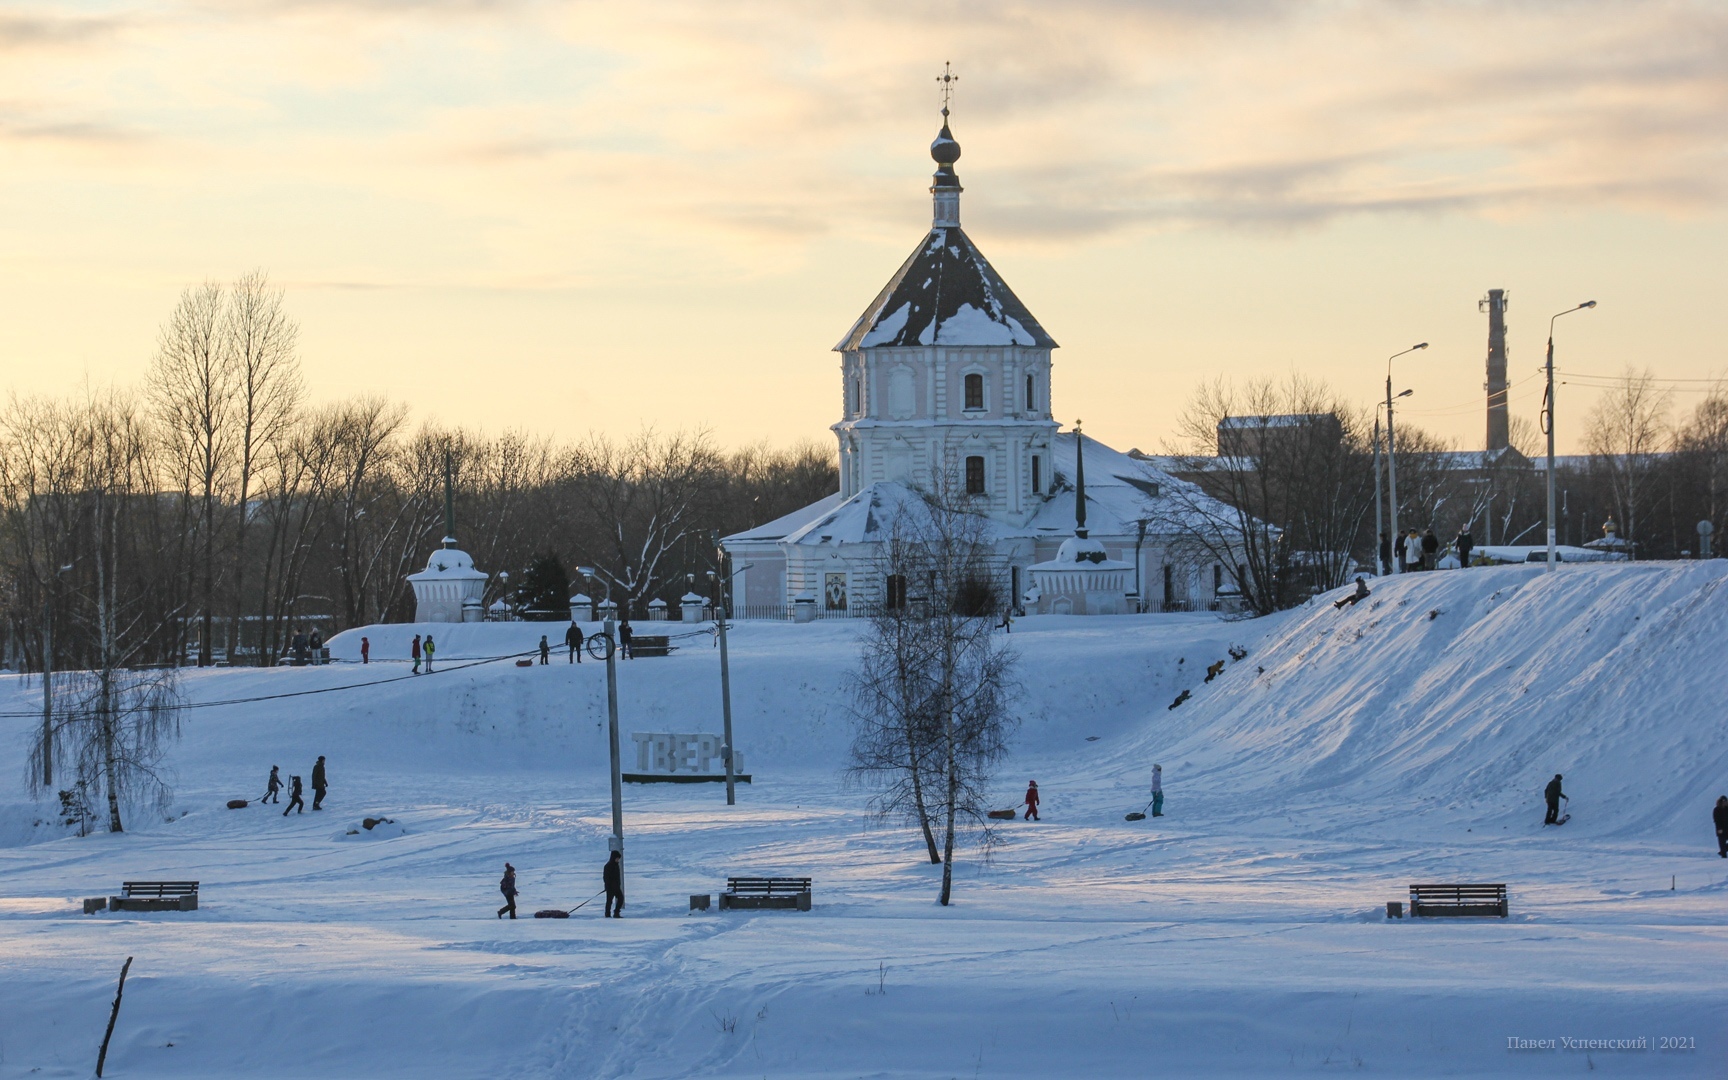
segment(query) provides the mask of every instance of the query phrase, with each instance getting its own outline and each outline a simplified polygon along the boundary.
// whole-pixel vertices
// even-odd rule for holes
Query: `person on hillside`
[[[1403,571],[1407,573],[1420,570],[1422,554],[1420,538],[1415,530],[1410,529],[1403,541]]]
[[[603,869],[603,885],[605,893],[605,917],[621,918],[624,903],[621,852],[613,851]]]
[[[421,636],[416,634],[413,638],[411,646],[411,657],[413,662],[412,673],[416,674],[420,673],[422,654]]]
[[[1470,560],[1474,546],[1474,540],[1467,523],[1457,535],[1454,542],[1461,568],[1467,568],[1471,565]]]
[[[369,664],[369,638],[362,636],[360,644],[360,651],[361,661],[363,665]]]
[[[543,666],[549,664],[550,647],[547,635],[542,635],[539,644],[539,664]]]
[[[1424,533],[1420,541],[1422,554],[1422,569],[1431,571],[1437,568],[1439,545],[1438,539],[1430,526]]]
[[[319,630],[314,629],[309,636],[308,643],[311,662],[315,667],[322,663],[323,637]]]
[[[1719,846],[1719,857],[1728,858],[1728,796],[1720,796],[1717,801],[1713,810],[1712,815]]]
[[[1380,532],[1378,553],[1379,561],[1379,575],[1391,575],[1393,569],[1392,564],[1393,553],[1391,539],[1388,533]]]
[[[1162,783],[1162,765],[1154,763],[1151,783],[1152,813],[1153,817],[1163,816],[1162,809],[1164,798]]]
[[[1370,595],[1370,591],[1366,585],[1364,577],[1359,575],[1356,579],[1354,592],[1334,603],[1335,609],[1340,609],[1345,606],[1353,606]]]
[[[433,669],[433,662],[435,650],[435,644],[431,634],[427,634],[424,639],[422,646],[425,662],[425,669],[427,673],[431,673]]]
[[[283,786],[279,774],[279,766],[272,765],[267,782],[267,790],[264,796],[259,800],[261,804],[267,802],[279,804],[279,792]]]
[[[1562,788],[1562,775],[1557,773],[1544,789],[1544,796],[1546,803],[1546,813],[1544,825],[1557,824],[1560,816],[1559,805],[1562,799],[1569,801]]]
[[[321,810],[321,803],[327,792],[327,780],[325,756],[319,755],[312,771],[311,785],[315,795],[312,807],[314,811]]]
[[[1023,820],[1041,820],[1038,811],[1040,795],[1035,781],[1030,781],[1024,800],[1025,812]]]
[[[497,917],[501,919],[507,912],[512,920],[516,919],[516,898],[517,894],[515,869],[510,863],[506,862],[503,876],[499,886],[505,900],[505,905],[498,910]]]
[[[566,631],[565,642],[568,649],[568,663],[581,663],[581,653],[584,643],[584,636],[578,624],[574,620]]]
[[[632,645],[633,633],[630,622],[626,619],[619,624],[619,648],[623,659],[633,659]]]
[[[290,777],[290,802],[283,812],[283,816],[287,816],[298,807],[300,813],[305,811],[301,776],[295,775]]]

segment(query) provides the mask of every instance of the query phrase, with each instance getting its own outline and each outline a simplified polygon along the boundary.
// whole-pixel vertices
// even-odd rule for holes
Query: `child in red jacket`
[[[1024,800],[1026,808],[1024,820],[1040,820],[1038,812],[1039,794],[1036,782],[1031,780]]]

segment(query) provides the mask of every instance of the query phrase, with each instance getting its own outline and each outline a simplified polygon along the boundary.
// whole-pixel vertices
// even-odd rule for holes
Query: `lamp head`
[[[1395,396],[1398,398],[1402,398],[1410,396],[1414,393],[1413,389],[1407,389]]]
[[[595,572],[594,567],[584,567],[576,567],[577,573],[585,579],[593,579]]]
[[[706,572],[707,578],[711,581],[715,579],[717,575],[715,571],[711,570]]]
[[[1578,306],[1582,309],[1589,309],[1597,306],[1597,302],[1593,300],[1587,301]]]
[[[1412,347],[1412,351],[1419,350],[1424,350],[1429,347],[1429,343],[1425,342],[1421,342]]]

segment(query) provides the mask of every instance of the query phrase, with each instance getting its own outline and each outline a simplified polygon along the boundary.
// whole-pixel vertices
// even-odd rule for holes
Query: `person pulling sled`
[[[507,912],[512,921],[517,918],[516,909],[516,900],[517,894],[515,869],[510,863],[506,861],[503,876],[499,885],[501,892],[505,899],[505,905],[498,910],[497,917],[502,919]]]
[[[621,918],[624,905],[624,896],[622,880],[622,861],[621,852],[613,851],[603,869],[603,882],[605,894],[605,908],[604,917]]]
[[[1040,795],[1035,781],[1030,781],[1024,800],[1025,811],[1024,820],[1040,820],[1038,809]]]
[[[261,804],[267,802],[280,804],[279,793],[283,786],[279,773],[279,766],[272,765],[267,783],[267,789],[265,795],[259,800]]]

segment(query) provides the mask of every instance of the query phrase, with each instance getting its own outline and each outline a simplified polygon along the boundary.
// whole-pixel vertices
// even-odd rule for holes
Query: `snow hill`
[[[1567,566],[1552,574],[1534,566],[1417,574],[1379,580],[1367,601],[1339,611],[1329,602],[1349,593],[1342,589],[1273,624],[1251,653],[1193,700],[1101,754],[1100,768],[1124,776],[1140,775],[1155,757],[1196,793],[1278,809],[1294,804],[1325,807],[1330,827],[1341,833],[1382,827],[1403,834],[1429,827],[1458,831],[1529,822],[1548,778],[1561,772],[1576,817],[1569,828],[1603,838],[1697,841],[1708,834],[1708,808],[1728,787],[1728,726],[1721,721],[1728,664],[1728,562]]]

